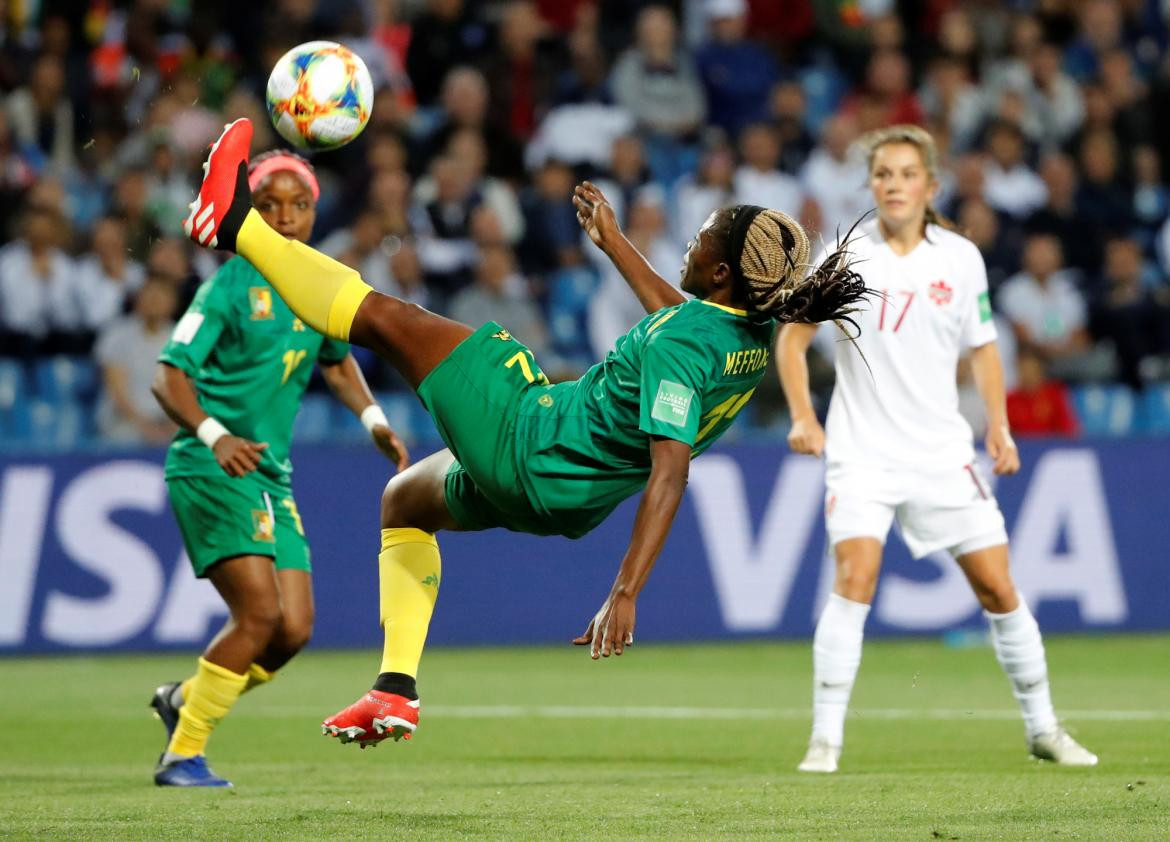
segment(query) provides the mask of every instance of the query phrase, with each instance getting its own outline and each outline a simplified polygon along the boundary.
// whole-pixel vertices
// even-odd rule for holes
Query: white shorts
[[[984,548],[1006,544],[1008,540],[1003,517],[987,482],[974,464],[944,469],[894,469],[838,464],[827,468],[825,505],[826,525],[830,546],[848,538],[873,537],[884,544],[892,521],[896,518],[903,539],[914,557],[920,558],[945,548],[956,557]]]

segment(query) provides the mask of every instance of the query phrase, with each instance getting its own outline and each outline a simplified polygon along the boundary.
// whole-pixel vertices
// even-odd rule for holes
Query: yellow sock
[[[275,671],[269,672],[257,664],[253,663],[249,667],[247,674],[247,682],[244,687],[242,693],[246,693],[256,687],[271,681],[277,676]],[[194,676],[183,681],[180,687],[181,696],[185,704],[189,696],[190,688],[194,680]]]
[[[382,529],[382,549],[379,557],[380,611],[385,640],[381,672],[397,672],[416,677],[440,583],[441,563],[438,546],[434,535],[415,528]]]
[[[236,239],[236,251],[248,260],[275,289],[297,316],[319,332],[336,339],[348,341],[351,325],[361,303],[372,290],[356,271],[297,241],[288,240],[266,224],[260,214],[253,209],[248,212]]]
[[[268,671],[256,663],[252,663],[249,667],[247,674],[247,681],[242,692],[245,693],[261,685],[271,682],[276,676],[276,671]]]
[[[200,658],[196,675],[191,679],[184,705],[180,708],[178,724],[166,751],[170,753],[188,757],[203,754],[212,730],[229,711],[243,691],[249,676],[238,674]]]

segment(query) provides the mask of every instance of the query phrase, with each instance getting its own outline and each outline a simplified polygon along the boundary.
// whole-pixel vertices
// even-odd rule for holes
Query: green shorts
[[[529,387],[548,382],[529,350],[495,322],[487,322],[456,347],[418,386],[418,395],[435,422],[437,430],[456,459],[445,479],[445,498],[451,514],[464,529],[477,530],[498,527],[534,534],[558,534],[558,526],[533,508],[519,479],[515,431],[520,398]]]
[[[196,576],[203,579],[214,564],[227,558],[244,555],[259,555],[273,558],[276,569],[311,570],[310,552],[299,513],[290,490],[282,489],[251,476],[233,478],[225,476],[221,478],[196,476],[167,478],[167,483],[171,505]]]

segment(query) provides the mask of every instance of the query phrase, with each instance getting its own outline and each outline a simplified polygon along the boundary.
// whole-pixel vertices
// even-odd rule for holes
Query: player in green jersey
[[[169,742],[155,774],[159,785],[227,785],[208,770],[202,756],[211,729],[241,692],[268,680],[308,642],[314,620],[309,548],[291,489],[289,451],[293,422],[315,363],[338,399],[366,423],[377,446],[405,469],[407,455],[375,402],[346,343],[322,335],[299,320],[257,270],[242,257],[234,257],[203,284],[160,355],[153,389],[160,404],[181,427],[166,456],[165,475],[175,516],[196,575],[210,580],[230,608],[230,619],[203,654],[191,680],[160,686],[151,702],[167,727]],[[318,186],[310,165],[296,155],[280,152],[256,157],[248,182],[255,208],[278,235],[306,243],[312,232]]]
[[[381,612],[385,641],[381,671],[371,692],[322,724],[326,733],[365,747],[388,737],[409,737],[417,726],[419,709],[415,679],[440,581],[437,531],[501,527],[540,534],[584,535],[625,498],[644,488],[629,546],[608,599],[576,643],[589,646],[593,658],[621,653],[633,640],[636,599],[669,532],[687,480],[690,459],[724,433],[764,374],[775,322],[844,319],[867,290],[840,248],[817,267],[808,266],[809,238],[797,222],[780,211],[742,205],[714,212],[690,243],[680,290],[657,275],[620,231],[605,197],[589,182],[577,188],[574,199],[582,226],[617,266],[650,315],[617,343],[617,347],[578,381],[551,386],[527,348],[494,322],[475,329],[374,291],[353,271],[302,245],[285,241],[249,208],[243,179],[252,130],[246,119],[229,125],[211,150],[206,176],[184,228],[200,245],[237,251],[255,265],[299,316],[328,335],[370,347],[394,365],[418,393],[448,447],[391,480],[382,499]]]

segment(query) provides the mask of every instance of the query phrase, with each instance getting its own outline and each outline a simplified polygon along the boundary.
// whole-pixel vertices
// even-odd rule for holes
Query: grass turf
[[[849,723],[842,772],[830,777],[795,773],[807,739],[810,668],[809,644],[760,643],[680,647],[642,644],[620,659],[594,664],[577,648],[435,650],[425,659],[423,724],[414,741],[361,751],[320,736],[319,719],[355,699],[377,667],[376,653],[307,653],[273,684],[245,697],[212,737],[212,767],[235,782],[234,791],[156,790],[149,775],[162,743],[162,727],[148,716],[147,700],[155,684],[187,674],[192,656],[14,659],[0,660],[0,837],[91,839],[344,839],[361,838],[634,839],[787,838],[800,839],[1170,839],[1170,638],[1152,637],[1052,638],[1048,645],[1057,709],[1087,712],[1067,718],[1071,730],[1103,759],[1096,769],[1059,768],[1028,760],[1010,692],[989,648],[947,649],[936,641],[868,642]],[[1116,711],[1153,711],[1144,719],[1123,719]],[[686,708],[711,709],[721,718],[694,717]]]

